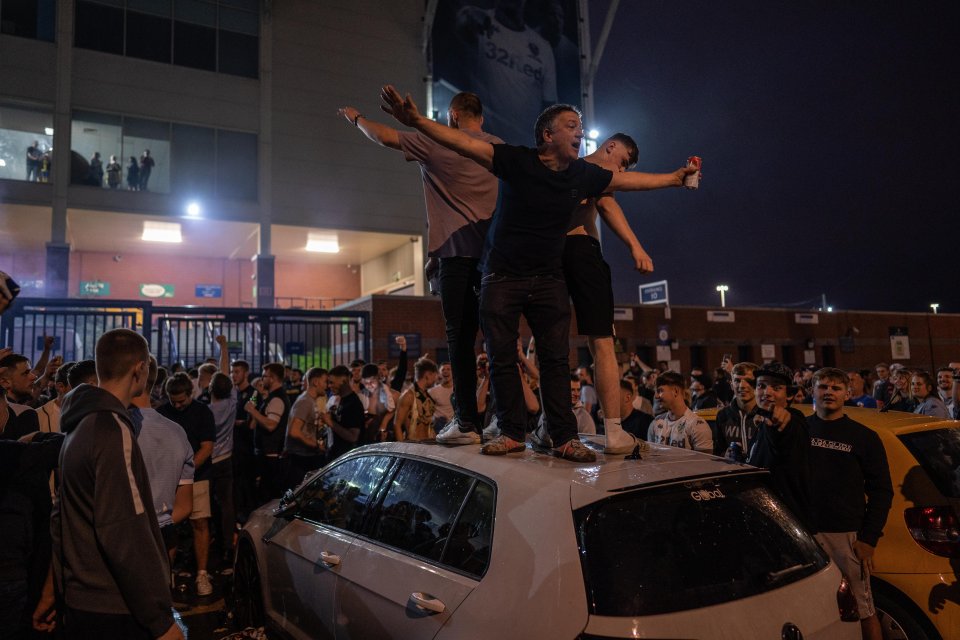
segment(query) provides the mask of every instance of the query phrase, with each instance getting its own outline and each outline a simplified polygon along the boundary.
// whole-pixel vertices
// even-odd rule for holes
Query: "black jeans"
[[[479,430],[481,422],[477,409],[476,396],[477,384],[475,355],[475,345],[479,328],[479,305],[476,291],[480,288],[480,274],[478,270],[478,260],[474,258],[453,257],[440,259],[438,276],[440,297],[445,321],[446,334],[451,365],[454,391],[452,401],[456,415],[462,424],[470,424]]]
[[[224,552],[230,552],[233,548],[233,535],[235,530],[236,518],[234,503],[234,494],[233,461],[232,457],[212,464],[212,468],[210,477],[211,483],[210,491],[212,503],[218,505],[214,515],[219,515],[220,534],[222,542],[221,547]]]
[[[540,393],[542,406],[553,442],[559,447],[577,436],[577,424],[571,408],[570,395],[569,345],[570,305],[566,284],[559,274],[523,277],[488,273],[481,280],[480,312],[486,347],[490,360],[492,387],[500,429],[506,437],[522,442],[525,438],[527,415],[518,367],[517,350],[520,315],[525,317],[535,339],[540,373]]]

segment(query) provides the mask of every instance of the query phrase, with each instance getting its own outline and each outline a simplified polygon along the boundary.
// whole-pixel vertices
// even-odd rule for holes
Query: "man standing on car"
[[[421,167],[428,223],[428,256],[438,262],[439,291],[452,370],[454,416],[437,435],[437,442],[449,445],[480,444],[481,419],[476,408],[475,390],[477,383],[474,361],[476,340],[479,330],[479,304],[476,292],[480,286],[479,262],[490,221],[497,204],[498,179],[478,164],[439,144],[420,132],[400,131],[367,118],[348,105],[339,112],[368,138],[384,147],[401,151],[407,161],[416,161]],[[502,143],[501,139],[483,131],[483,106],[477,94],[462,91],[452,98],[447,111],[447,124],[473,138],[491,143]]]
[[[867,427],[847,417],[842,410],[847,395],[848,379],[844,371],[834,368],[822,368],[813,377],[813,389],[816,414],[807,418],[811,442],[810,468],[816,470],[811,479],[811,494],[818,533],[816,538],[840,569],[856,598],[863,640],[881,640],[881,627],[874,608],[870,584],[875,548],[881,535],[892,502],[893,490],[885,451],[879,436]]]

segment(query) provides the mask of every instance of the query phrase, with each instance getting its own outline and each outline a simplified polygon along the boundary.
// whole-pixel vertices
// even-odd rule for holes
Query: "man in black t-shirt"
[[[867,427],[849,418],[843,411],[849,384],[848,374],[837,368],[822,368],[813,375],[813,394],[816,414],[807,418],[810,442],[811,488],[818,541],[836,563],[847,580],[856,599],[863,638],[879,640],[882,636],[881,626],[873,604],[870,576],[873,572],[873,556],[892,504],[893,490],[885,450],[879,436]]]
[[[186,434],[194,453],[193,509],[190,515],[197,565],[196,589],[199,596],[204,597],[212,594],[212,586],[207,570],[210,541],[209,523],[212,515],[210,500],[211,457],[216,436],[216,427],[213,413],[207,405],[192,398],[193,384],[187,374],[177,373],[166,381],[165,386],[168,402],[157,408],[158,413],[181,426]]]
[[[583,132],[579,111],[571,105],[555,105],[542,112],[535,126],[536,149],[481,141],[422,116],[410,96],[402,96],[390,84],[382,88],[383,109],[401,122],[482,165],[501,179],[501,197],[488,234],[483,256],[480,305],[481,323],[491,364],[491,377],[501,434],[481,447],[482,454],[501,455],[524,450],[526,419],[516,349],[521,314],[525,317],[535,337],[541,376],[541,399],[555,454],[576,462],[593,462],[597,456],[580,442],[569,400],[569,336],[570,304],[561,264],[564,241],[574,210],[582,200],[617,190],[642,190],[682,185],[683,177],[696,169],[680,169],[670,174],[614,173],[579,158]]]
[[[365,420],[363,406],[352,385],[352,372],[345,366],[339,365],[330,370],[328,377],[330,387],[333,393],[338,396],[338,400],[329,413],[323,413],[322,419],[333,433],[333,444],[328,455],[328,462],[333,460],[359,445],[360,436]]]

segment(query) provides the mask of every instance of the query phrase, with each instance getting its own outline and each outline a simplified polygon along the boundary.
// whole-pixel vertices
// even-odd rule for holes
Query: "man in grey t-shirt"
[[[385,147],[402,151],[406,160],[419,162],[422,174],[428,221],[428,255],[439,262],[439,291],[444,317],[453,378],[454,417],[437,436],[437,441],[444,444],[479,444],[481,422],[476,405],[475,345],[479,329],[479,304],[475,293],[480,287],[479,261],[498,195],[498,179],[476,163],[437,143],[419,132],[403,132],[365,118],[354,107],[342,107],[340,113],[363,132],[369,139]],[[449,126],[480,140],[493,144],[502,143],[500,139],[483,131],[483,108],[479,96],[462,91],[453,97],[447,112]]]
[[[289,413],[284,440],[284,480],[285,488],[290,488],[299,484],[307,473],[323,465],[325,451],[325,439],[318,428],[320,422],[317,407],[318,398],[325,398],[327,387],[327,370],[320,368],[310,368],[303,380],[304,391],[295,401]]]

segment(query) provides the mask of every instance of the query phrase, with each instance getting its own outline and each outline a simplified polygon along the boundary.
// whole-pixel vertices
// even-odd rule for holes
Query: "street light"
[[[929,305],[932,309],[934,314],[938,314],[939,303],[932,303]]]
[[[716,291],[720,292],[721,307],[725,307],[725,293],[729,290],[729,286],[724,284],[716,285]]]

